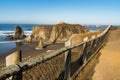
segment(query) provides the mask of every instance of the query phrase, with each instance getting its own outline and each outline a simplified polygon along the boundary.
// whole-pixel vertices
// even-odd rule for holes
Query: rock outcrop
[[[88,29],[83,26],[82,26],[78,24],[71,24],[62,23],[54,25],[42,26],[36,26],[34,27],[32,33],[24,40],[27,42],[39,42],[41,37],[43,40],[43,42],[48,42],[52,43],[59,42],[64,42],[65,41],[73,34],[83,33],[88,31]],[[44,40],[43,38],[44,36]]]
[[[6,36],[6,39],[10,39],[8,40],[15,39],[13,40],[18,39],[23,39],[27,36],[25,36],[24,32],[20,26],[16,26],[15,28],[15,32],[14,35],[10,35]]]
[[[60,42],[58,43],[63,42],[64,42],[68,40],[69,37],[73,34],[77,34],[81,33],[88,32],[88,29],[83,26],[82,26],[78,24],[72,24],[60,23],[55,25],[41,26],[36,26],[34,27],[32,32],[25,40],[25,42],[38,42],[38,44],[36,48],[35,49],[39,50],[43,49],[43,44],[46,43],[53,43]]]
[[[25,42],[38,42],[42,39],[44,41],[50,40],[49,39],[50,34],[52,27],[53,26],[36,26],[34,27],[33,28],[32,32],[25,40]]]
[[[67,39],[68,41],[68,39],[72,34],[76,34],[83,33],[88,31],[88,29],[78,24],[71,24],[62,23],[54,25],[51,32],[49,41],[54,43],[57,42],[65,42]]]
[[[39,50],[43,49],[43,44],[42,37],[39,42],[37,47],[35,49]]]

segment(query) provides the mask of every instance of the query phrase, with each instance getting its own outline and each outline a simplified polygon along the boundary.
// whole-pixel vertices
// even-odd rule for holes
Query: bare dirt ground
[[[80,72],[76,78],[76,80],[120,80],[120,36],[119,38],[120,34],[120,29],[118,30],[112,30],[109,36],[108,37],[108,41],[105,47],[100,50],[100,53],[99,53],[93,57],[84,69]]]
[[[92,79],[93,80],[120,80],[120,28],[119,30],[115,30],[111,31],[110,36],[109,34],[108,42],[104,49],[101,51],[101,55],[99,59],[99,62],[96,66],[94,71],[95,71],[93,76]]]
[[[95,71],[94,69],[97,63],[99,63],[99,58],[101,54],[100,52],[96,54],[89,62],[84,68],[78,75],[75,80],[92,80],[92,77]]]

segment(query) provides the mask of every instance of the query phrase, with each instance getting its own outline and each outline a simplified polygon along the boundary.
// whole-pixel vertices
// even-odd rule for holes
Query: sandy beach
[[[94,71],[95,71],[93,76],[92,79],[95,80],[120,80],[120,36],[119,38],[120,34],[120,29],[116,30],[112,30],[108,38],[108,42],[106,46],[105,45],[104,49],[101,50],[101,55],[99,59],[99,62],[96,66]]]
[[[5,65],[5,57],[10,54],[16,51],[21,50],[22,52],[22,58],[23,60],[28,57],[32,57],[42,54],[49,54],[50,52],[61,48],[64,47],[64,43],[60,43],[50,44],[46,44],[44,49],[40,50],[36,50],[35,47],[36,47],[38,43],[31,43],[33,44],[24,43],[23,45],[19,46],[16,47],[11,50],[4,55],[1,55],[0,58],[0,66]],[[20,43],[19,42],[19,44],[20,44]]]

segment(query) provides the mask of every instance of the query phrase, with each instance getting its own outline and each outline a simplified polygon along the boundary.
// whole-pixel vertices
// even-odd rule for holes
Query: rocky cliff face
[[[82,26],[78,24],[69,24],[64,23],[60,24],[46,26],[36,26],[34,27],[32,33],[24,40],[27,42],[35,42],[33,41],[37,42],[35,41],[39,42],[41,39],[41,37],[44,42],[49,42],[53,43],[58,42],[64,42],[65,41],[73,34],[83,33],[88,31],[88,29],[83,26]]]
[[[84,27],[80,25],[76,24],[69,24],[64,23],[60,24],[54,25],[51,32],[49,41],[54,43],[55,42],[63,42],[67,40],[72,34],[77,34],[87,32],[88,30]]]
[[[43,39],[43,41],[47,41],[49,38],[52,27],[53,26],[36,26],[34,27],[33,28],[32,33],[24,40],[27,42],[39,42],[39,40]]]

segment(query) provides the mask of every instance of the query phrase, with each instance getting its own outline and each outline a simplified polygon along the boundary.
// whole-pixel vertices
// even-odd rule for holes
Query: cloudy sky
[[[120,24],[120,0],[0,0],[0,23],[22,23],[39,24],[54,24],[60,21],[63,21],[69,23],[87,24]]]

